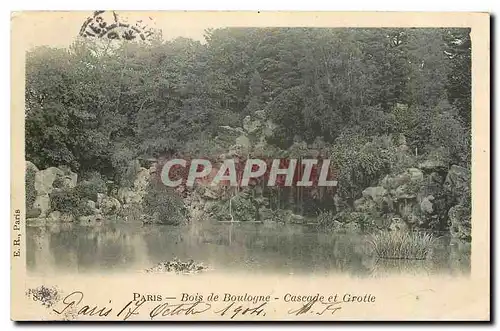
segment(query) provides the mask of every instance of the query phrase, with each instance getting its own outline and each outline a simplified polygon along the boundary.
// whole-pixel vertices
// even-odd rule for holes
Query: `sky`
[[[181,37],[204,41],[204,31],[208,28],[235,27],[295,26],[308,27],[418,27],[469,26],[478,20],[480,14],[434,13],[420,13],[360,12],[249,12],[207,11],[203,12],[169,11],[138,11],[130,12],[118,11],[119,18],[127,18],[129,22],[133,23],[140,19],[152,22],[151,26],[162,31],[163,38],[169,40]],[[12,45],[25,50],[44,45],[55,47],[68,47],[76,38],[84,21],[94,13],[90,11],[34,11],[28,12],[14,12],[11,16]],[[113,22],[113,14],[110,12],[105,14],[106,21]]]
[[[28,49],[38,46],[46,45],[53,47],[68,47],[75,39],[78,35],[80,28],[86,19],[93,14],[92,12],[76,11],[71,12],[32,12],[14,13],[11,19],[14,27],[17,22],[22,28],[22,41]],[[174,39],[178,37],[184,37],[204,41],[204,30],[210,26],[217,27],[217,21],[212,22],[200,20],[186,20],[186,15],[182,12],[178,12],[175,16],[170,13],[146,12],[120,13],[120,17],[127,17],[129,22],[132,23],[140,19],[150,22],[149,25],[161,30],[164,39]],[[104,14],[105,19],[112,21],[112,12]],[[21,42],[16,40],[12,40],[12,42]]]

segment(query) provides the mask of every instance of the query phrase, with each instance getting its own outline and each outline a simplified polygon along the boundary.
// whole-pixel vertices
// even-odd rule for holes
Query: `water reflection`
[[[48,227],[27,227],[27,262],[28,270],[37,274],[101,272],[139,272],[160,262],[177,257],[183,260],[193,259],[208,265],[213,269],[223,272],[239,272],[301,274],[317,274],[344,273],[360,276],[381,276],[393,273],[417,273],[432,274],[436,273],[459,274],[469,273],[470,268],[470,246],[451,241],[446,238],[441,238],[434,247],[431,258],[425,261],[408,261],[380,260],[369,254],[364,235],[331,234],[318,232],[313,228],[298,226],[283,226],[271,228],[258,224],[197,224],[184,227],[161,226],[106,225],[95,227],[88,227],[65,224]]]

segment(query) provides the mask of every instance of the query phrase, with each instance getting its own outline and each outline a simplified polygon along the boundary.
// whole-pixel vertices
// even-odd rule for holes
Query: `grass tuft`
[[[382,232],[373,236],[369,241],[373,251],[379,258],[390,259],[425,260],[429,254],[434,243],[435,239],[431,234],[419,232],[412,232],[393,231],[389,232]]]

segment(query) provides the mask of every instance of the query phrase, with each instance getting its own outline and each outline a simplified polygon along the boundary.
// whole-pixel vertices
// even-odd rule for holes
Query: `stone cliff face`
[[[330,223],[335,228],[357,231],[368,227],[384,230],[427,229],[441,231],[449,231],[454,238],[470,241],[471,226],[470,207],[470,170],[456,165],[449,166],[438,160],[428,159],[412,167],[408,167],[397,173],[386,175],[378,181],[377,185],[365,188],[362,192],[362,196],[351,205],[340,199],[337,195],[333,197],[332,211],[324,215],[324,223]],[[78,180],[78,175],[68,169],[52,167],[40,171],[32,162],[26,162],[27,218],[41,222],[54,221],[75,221],[84,224],[95,224],[104,219],[115,218],[124,221],[142,221],[148,223],[158,222],[163,215],[159,215],[155,208],[144,209],[143,205],[152,182],[158,182],[162,164],[161,160],[147,169],[139,166],[138,161],[132,184],[126,187],[119,187],[113,190],[105,189],[91,195],[81,194],[80,186],[90,186],[94,184]],[[199,221],[209,218],[226,221],[235,220],[244,221],[251,220],[284,222],[291,221],[301,223],[305,221],[303,217],[294,214],[289,210],[270,210],[263,201],[258,201],[259,194],[245,195],[245,191],[221,186],[213,187],[201,180],[193,188],[179,187],[175,189],[183,199],[182,203],[187,211],[185,218],[191,221]],[[266,118],[264,111],[258,111],[243,120],[242,127],[222,127],[215,141],[226,153],[214,156],[219,162],[227,158],[264,157],[268,155],[279,155],[279,151],[265,142],[277,126]],[[73,193],[83,202],[83,206],[75,205],[67,210],[57,210],[52,197],[61,192],[73,197]],[[407,149],[404,137],[400,137],[400,153],[405,156]],[[162,214],[171,212],[166,208]],[[152,195],[154,201],[158,196]]]
[[[387,175],[379,182],[379,186],[369,187],[364,190],[362,197],[354,202],[354,208],[355,212],[365,213],[380,221],[380,226],[392,228],[394,223],[399,227],[422,228],[442,231],[449,229],[452,236],[464,240],[470,240],[470,232],[471,224],[469,204],[470,198],[470,174],[467,169],[453,164],[449,169],[440,163],[427,161],[414,168],[409,168],[396,175]]]
[[[32,183],[27,184],[27,186],[31,186],[34,191],[30,193],[34,199],[32,203],[28,201],[27,209],[37,209],[39,213],[38,216],[42,217],[46,217],[50,211],[50,195],[54,190],[65,189],[71,189],[75,187],[77,182],[78,176],[77,174],[68,169],[62,169],[55,167],[51,167],[44,170],[39,170],[32,162],[26,161],[26,169],[27,177],[31,177]]]
[[[26,161],[26,188],[27,192],[26,207],[27,220],[34,224],[41,224],[53,222],[77,222],[81,224],[90,225],[98,223],[107,218],[114,217],[121,218],[126,221],[134,219],[140,220],[142,216],[142,202],[147,190],[151,174],[151,169],[139,168],[131,187],[122,187],[110,194],[103,181],[101,187],[94,190],[95,183],[87,181],[78,181],[78,175],[68,169],[52,167],[40,171],[33,163]],[[63,210],[57,210],[59,204],[54,199],[62,199],[68,206]]]

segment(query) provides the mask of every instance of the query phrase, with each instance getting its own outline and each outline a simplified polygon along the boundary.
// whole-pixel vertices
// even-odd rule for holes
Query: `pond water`
[[[240,224],[201,224],[178,227],[159,225],[149,226],[112,224],[90,227],[67,224],[39,227],[27,227],[27,267],[30,273],[38,274],[105,273],[123,273],[142,272],[160,262],[170,260],[176,257],[184,261],[191,259],[209,266],[212,271],[222,272],[304,274],[346,274],[364,277],[394,273],[427,274],[468,274],[470,270],[470,245],[457,243],[446,237],[438,238],[429,258],[424,261],[381,260],[373,256],[369,250],[366,235],[325,233],[311,227],[296,225],[268,226],[261,224]]]

